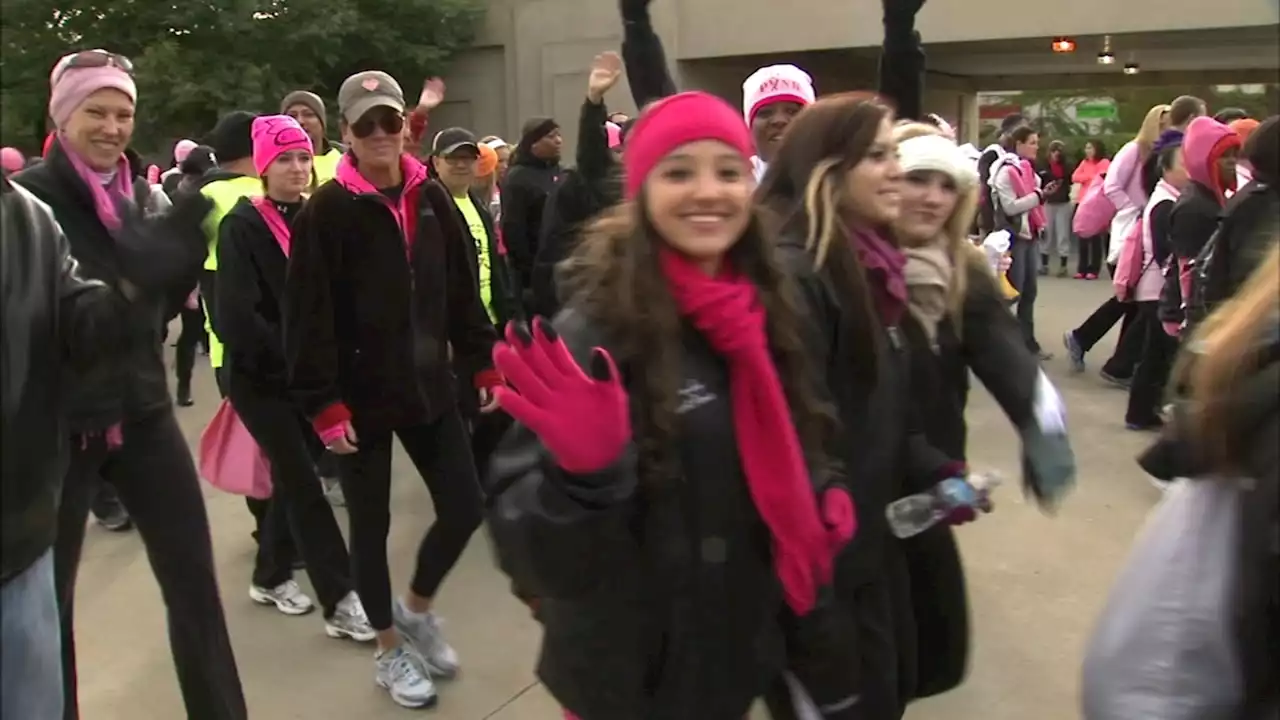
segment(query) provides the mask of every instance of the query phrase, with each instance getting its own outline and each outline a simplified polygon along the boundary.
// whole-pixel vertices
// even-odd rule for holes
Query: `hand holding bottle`
[[[505,342],[496,345],[493,354],[495,366],[512,386],[496,388],[499,405],[514,418],[532,430],[564,471],[575,474],[589,474],[603,470],[619,460],[631,438],[629,401],[613,359],[603,348],[593,349],[589,375],[580,368],[563,341],[543,318],[535,318],[533,332],[522,324],[508,323]]]

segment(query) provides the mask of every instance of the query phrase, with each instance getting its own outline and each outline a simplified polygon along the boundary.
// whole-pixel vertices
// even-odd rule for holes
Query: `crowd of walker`
[[[899,720],[910,703],[962,684],[971,642],[964,574],[953,528],[991,510],[985,488],[967,481],[965,411],[971,371],[992,394],[1020,437],[1024,488],[1045,511],[1061,503],[1076,479],[1063,401],[1044,372],[1033,319],[1037,280],[1078,243],[1077,279],[1097,280],[1105,258],[1116,295],[1063,339],[1073,369],[1118,320],[1122,335],[1101,376],[1129,389],[1127,427],[1158,432],[1138,462],[1166,488],[1100,618],[1083,662],[1083,715],[1090,720],[1276,719],[1280,696],[1276,441],[1280,430],[1280,118],[1256,121],[1185,95],[1152,109],[1136,138],[1112,156],[1095,140],[1077,165],[1056,142],[1037,171],[1040,135],[1022,116],[1009,116],[990,149],[959,148],[946,121],[920,112],[925,58],[914,22],[923,0],[885,0],[879,91],[818,96],[809,75],[793,64],[763,67],[744,82],[742,107],[674,85],[645,0],[621,0],[623,48],[594,58],[581,111],[574,169],[560,166],[561,129],[553,118],[529,119],[515,145],[457,127],[426,133],[446,87],[431,78],[413,104],[395,78],[374,69],[350,76],[336,93],[338,128],[329,128],[325,99],[303,89],[285,96],[276,114],[230,112],[199,142],[179,141],[171,170],[144,169],[129,146],[139,103],[131,60],[103,48],[68,53],[51,70],[48,114],[54,129],[37,161],[3,151],[3,653],[0,715],[17,720],[78,719],[73,598],[89,514],[111,529],[137,528],[164,600],[174,666],[188,718],[240,720],[249,716],[221,603],[199,473],[174,413],[193,403],[192,368],[203,347],[223,399],[215,420],[246,434],[269,468],[268,491],[247,499],[258,529],[249,598],[289,616],[318,612],[327,635],[373,646],[373,679],[402,707],[448,706],[447,683],[462,667],[432,607],[450,570],[483,521],[501,570],[544,629],[536,674],[569,717],[584,720],[740,720],[761,699],[774,719]],[[416,467],[436,507],[405,592],[393,597],[387,554],[393,439]],[[886,507],[913,494],[926,499],[927,522],[906,533],[886,516]],[[609,112],[603,100],[625,73],[639,116]],[[180,316],[175,397],[162,351],[168,324]],[[345,540],[331,506],[345,506],[350,529]],[[998,236],[1008,254],[982,252]]]

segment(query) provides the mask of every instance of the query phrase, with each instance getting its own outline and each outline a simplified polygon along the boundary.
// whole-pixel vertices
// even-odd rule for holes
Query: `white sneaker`
[[[249,597],[256,603],[263,605],[274,605],[281,613],[294,616],[307,614],[313,611],[315,606],[312,600],[305,594],[294,580],[290,579],[275,588],[268,589],[257,586],[251,586],[249,590]]]
[[[332,616],[325,620],[325,632],[329,637],[337,639],[345,638],[360,642],[369,642],[375,639],[376,635],[355,592],[352,591],[338,603]]]
[[[394,701],[403,707],[414,709],[433,706],[438,700],[435,687],[428,674],[424,673],[415,657],[405,647],[398,647],[376,656],[376,683],[388,691]]]
[[[335,507],[346,507],[346,502],[341,485],[337,478],[321,478],[323,493],[330,504]]]
[[[421,656],[431,674],[447,679],[454,677],[460,669],[460,661],[457,653],[444,639],[440,628],[442,622],[434,613],[416,614],[404,608],[403,601],[398,599],[393,608],[393,620],[395,628],[409,643],[411,648]]]

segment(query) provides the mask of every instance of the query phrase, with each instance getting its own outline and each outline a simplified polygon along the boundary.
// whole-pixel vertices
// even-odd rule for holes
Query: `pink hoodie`
[[[1224,182],[1219,174],[1217,163],[1224,153],[1233,147],[1238,149],[1241,145],[1240,137],[1236,132],[1227,126],[1208,117],[1198,117],[1188,127],[1183,142],[1184,165],[1191,180],[1216,192],[1220,204],[1224,204],[1226,191],[1236,189],[1234,177],[1230,182]]]

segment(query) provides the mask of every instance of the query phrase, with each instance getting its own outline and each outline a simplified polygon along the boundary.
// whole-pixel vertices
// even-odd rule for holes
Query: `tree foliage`
[[[60,0],[56,5],[48,0],[5,0],[0,31],[0,141],[34,151],[44,136],[49,72],[59,56],[76,49],[106,48],[134,59],[139,90],[139,121],[134,144],[148,150],[165,147],[176,137],[200,137],[226,110],[276,111],[281,96],[295,89],[311,89],[332,105],[342,79],[364,69],[384,69],[402,82],[411,102],[423,77],[444,73],[451,57],[471,44],[484,15],[484,0],[191,0],[181,3],[150,0]]]

